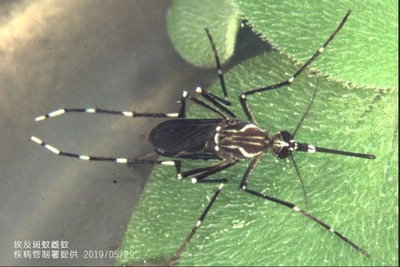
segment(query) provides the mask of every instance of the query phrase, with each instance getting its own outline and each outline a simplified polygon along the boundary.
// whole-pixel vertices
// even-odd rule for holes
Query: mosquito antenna
[[[319,83],[319,79],[317,82],[317,84],[312,97],[310,102],[305,112],[297,125],[295,130],[292,135],[292,138],[294,138],[297,132],[301,125],[308,113],[315,99]]]
[[[300,174],[300,172],[295,161],[292,153],[290,153],[290,158],[296,170],[296,172],[301,184],[303,192],[305,204],[306,207],[307,205],[307,195],[304,184],[302,178]]]
[[[333,154],[345,155],[346,156],[356,157],[368,159],[375,159],[376,157],[375,155],[369,154],[357,153],[326,148],[318,147],[312,145],[295,142],[297,147],[295,150],[298,151],[307,152],[311,153],[318,152]],[[315,99],[319,83],[317,80],[317,84],[310,102],[305,112],[297,125],[295,130],[291,136],[291,139],[293,139],[301,125],[308,113]]]
[[[228,101],[228,96],[225,83],[223,74],[219,58],[215,44],[211,35],[207,27],[205,30],[212,48],[214,56],[220,82],[223,93],[225,99],[215,96],[213,97],[215,97],[222,102],[227,105],[228,105],[232,104]]]
[[[313,103],[316,96],[317,91],[319,83],[319,79],[318,81],[313,94],[310,102],[307,108],[299,122],[296,127],[295,130],[292,135],[292,137],[293,139],[297,132],[308,113]],[[293,153],[289,153],[290,157],[291,160],[296,170],[296,172],[301,184],[303,192],[305,204],[306,207],[307,205],[307,195],[303,181],[296,163],[292,154]]]

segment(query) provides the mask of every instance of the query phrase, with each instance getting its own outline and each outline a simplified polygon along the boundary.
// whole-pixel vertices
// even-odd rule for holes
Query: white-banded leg
[[[260,157],[256,157],[250,164],[245,173],[242,179],[240,186],[241,190],[242,190],[253,195],[276,203],[289,208],[294,211],[299,213],[303,215],[317,223],[336,235],[366,257],[370,258],[370,255],[364,250],[357,245],[345,236],[331,227],[331,226],[307,212],[299,208],[299,207],[292,203],[272,197],[250,189],[249,190],[247,186],[249,177],[252,171],[257,164]]]
[[[251,190],[246,187],[243,191],[247,192],[255,196],[263,198],[276,203],[287,207],[294,211],[299,213],[305,216],[324,227],[327,231],[328,230],[336,235],[341,239],[350,245],[363,255],[369,258],[371,257],[368,253],[353,242],[345,236],[336,230],[326,223],[307,212],[299,208],[299,207],[292,203],[282,200]]]
[[[234,119],[238,117],[231,111],[221,104],[220,99],[219,99],[214,95],[199,87],[196,88],[196,93],[200,94],[201,96],[211,103],[220,111],[224,114],[227,119]]]
[[[282,82],[269,86],[256,89],[247,91],[241,94],[239,97],[240,102],[245,113],[251,123],[258,125],[248,105],[247,100],[247,96],[253,94],[280,88],[291,84],[299,74],[300,74],[320,55],[334,38],[341,29],[347,20],[350,14],[351,14],[351,10],[349,10],[339,25],[336,29],[319,49],[308,59],[306,63],[299,68],[290,78]]]
[[[62,115],[68,113],[79,113],[100,114],[113,115],[129,117],[138,118],[138,117],[151,118],[186,118],[186,99],[188,99],[194,103],[221,116],[221,117],[226,118],[227,115],[222,113],[216,109],[212,107],[206,103],[190,95],[186,91],[182,91],[182,96],[180,101],[180,107],[178,113],[149,113],[145,112],[125,111],[119,111],[111,110],[96,108],[62,108],[46,114],[36,117],[35,120],[36,122]]]
[[[177,118],[179,115],[179,113],[144,113],[128,111],[118,111],[110,110],[95,108],[64,108],[39,116],[35,118],[35,121],[42,121],[46,119],[51,118],[62,115],[68,113],[81,113],[98,114],[102,114],[115,115],[129,117],[137,117],[160,118]]]
[[[220,100],[213,95],[207,92],[201,88],[197,86],[196,91],[196,92],[206,99],[209,103],[203,101],[194,96],[190,95],[188,92],[184,91],[182,97],[181,101],[181,105],[179,113],[176,113],[178,118],[184,118],[186,117],[185,113],[185,109],[186,105],[185,103],[186,99],[202,107],[203,108],[215,113],[224,118],[228,120],[230,119],[237,118],[237,116],[231,111],[221,104]]]
[[[222,117],[222,118],[229,119],[229,115],[225,114],[217,109],[213,107],[207,103],[191,95],[184,91],[184,97],[186,98],[195,104],[196,104],[202,107],[203,108],[215,113]],[[196,89],[196,93],[197,91],[199,89]]]
[[[190,176],[197,175],[191,179],[192,183],[205,182],[209,182],[220,181],[218,180],[202,180],[204,179],[215,173],[219,172],[236,164],[238,162],[236,161],[221,161],[216,164],[204,167],[193,169],[188,171],[182,172],[180,176],[181,178],[185,178]]]
[[[83,155],[62,151],[53,146],[46,143],[37,137],[31,136],[30,140],[40,145],[56,155],[75,158],[80,160],[93,161],[104,161],[117,163],[130,165],[131,164],[142,164],[157,165],[155,164],[174,166],[176,170],[178,179],[182,178],[181,177],[181,160],[155,160],[141,159],[137,159],[118,157],[109,157],[99,156]]]
[[[187,91],[183,91],[182,94],[180,103],[180,107],[178,115],[179,118],[185,118],[186,116],[186,99],[188,95]]]
[[[174,265],[175,263],[179,258],[181,254],[193,236],[204,220],[208,213],[218,196],[222,188],[227,181],[226,179],[222,179],[222,183],[220,183],[215,192],[204,211],[202,213],[195,225],[190,232],[183,242],[180,247],[175,254],[171,259],[168,264],[170,266]]]

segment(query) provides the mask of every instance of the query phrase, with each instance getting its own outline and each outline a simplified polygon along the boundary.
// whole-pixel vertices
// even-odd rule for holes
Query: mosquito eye
[[[280,152],[279,152],[277,156],[281,159],[284,159],[288,157],[290,152],[289,151],[288,147],[283,147],[285,148],[282,148]]]

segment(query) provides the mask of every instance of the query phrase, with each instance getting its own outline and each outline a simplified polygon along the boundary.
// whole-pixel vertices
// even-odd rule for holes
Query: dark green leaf
[[[305,210],[329,223],[374,256],[369,261],[336,236],[304,217],[288,209],[241,192],[237,187],[248,163],[244,162],[214,176],[230,178],[205,221],[183,253],[180,263],[186,265],[368,265],[394,264],[397,253],[397,223],[396,219],[397,195],[397,146],[393,146],[397,136],[396,94],[369,90],[350,90],[320,77],[309,77],[302,75],[290,88],[272,91],[249,98],[253,111],[262,127],[275,131],[285,129],[293,131],[306,108],[317,83],[319,88],[315,103],[297,135],[298,141],[307,142],[324,147],[376,154],[378,159],[370,160],[329,155],[297,153],[295,157],[299,166],[308,194],[308,205]],[[136,255],[134,261],[120,260],[124,264],[151,259],[172,257],[197,220],[217,185],[194,185],[187,181],[176,181],[174,167],[161,166],[156,168],[129,226],[121,250],[134,250]],[[234,96],[249,88],[255,88],[283,80],[286,72],[292,73],[296,68],[285,57],[275,52],[252,59],[229,72],[226,78],[230,94]],[[272,196],[296,203],[303,208],[304,202],[301,187],[291,162],[274,159],[268,152],[255,171],[250,181],[251,187]],[[195,105],[189,112],[191,117],[207,117],[208,113]],[[211,163],[187,161],[182,167],[186,170]],[[232,109],[243,117],[240,106],[236,102]],[[219,83],[210,90],[219,94]]]

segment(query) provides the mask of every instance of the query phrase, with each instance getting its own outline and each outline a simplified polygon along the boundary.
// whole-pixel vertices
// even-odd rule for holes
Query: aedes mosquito
[[[351,13],[350,9],[336,29],[319,49],[287,80],[272,85],[243,92],[239,97],[240,103],[249,122],[242,121],[226,106],[230,104],[216,47],[209,31],[205,29],[214,55],[222,90],[224,97],[219,97],[198,87],[196,91],[205,101],[184,91],[181,98],[179,111],[175,113],[142,113],[127,111],[118,111],[90,108],[63,108],[36,118],[35,121],[40,121],[66,113],[76,112],[81,113],[99,113],[132,117],[163,118],[174,118],[161,123],[152,130],[149,136],[149,140],[157,154],[174,159],[168,160],[157,160],[105,157],[83,155],[61,151],[32,135],[31,140],[44,147],[57,155],[77,158],[82,160],[101,161],[108,161],[126,164],[155,164],[170,165],[175,167],[178,179],[190,177],[193,183],[219,183],[214,194],[193,228],[169,262],[170,266],[175,263],[207,215],[218,196],[227,179],[205,179],[211,175],[228,168],[245,159],[251,160],[240,182],[240,189],[250,194],[276,203],[285,206],[298,213],[302,214],[336,235],[363,255],[369,258],[370,256],[366,251],[324,222],[292,203],[266,195],[248,188],[248,183],[250,175],[258,163],[263,153],[270,149],[273,155],[281,159],[288,158],[292,161],[299,176],[299,172],[291,152],[296,151],[312,153],[318,152],[370,159],[374,159],[375,155],[357,153],[319,147],[313,145],[297,142],[294,138],[303,121],[310,109],[316,94],[315,90],[309,105],[293,133],[286,131],[280,131],[269,137],[268,132],[260,129],[247,103],[247,96],[284,87],[293,83],[296,77],[300,74],[320,55],[341,29]],[[219,116],[219,119],[186,119],[186,99]],[[204,160],[218,160],[212,165],[181,172],[181,159]]]

